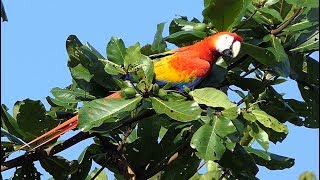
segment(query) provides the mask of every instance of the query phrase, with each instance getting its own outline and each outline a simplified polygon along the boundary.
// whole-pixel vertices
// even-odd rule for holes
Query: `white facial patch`
[[[231,47],[234,40],[234,37],[226,34],[221,36],[220,36],[217,41],[216,46],[216,50],[221,53],[225,50],[227,49],[231,49],[229,48]]]
[[[233,58],[234,58],[239,54],[241,46],[241,43],[239,41],[235,41],[232,46]]]

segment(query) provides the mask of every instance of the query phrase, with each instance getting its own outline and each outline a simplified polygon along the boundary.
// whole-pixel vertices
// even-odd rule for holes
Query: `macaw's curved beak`
[[[232,59],[233,58],[234,58],[239,54],[241,46],[241,43],[239,41],[235,41],[231,46],[230,48],[223,51],[222,51],[221,55],[223,59],[227,61]]]

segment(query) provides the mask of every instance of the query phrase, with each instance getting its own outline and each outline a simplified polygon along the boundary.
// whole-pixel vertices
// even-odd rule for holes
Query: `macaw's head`
[[[242,38],[238,35],[234,33],[228,32],[220,32],[208,37],[209,42],[209,46],[210,46],[212,51],[213,51],[226,60],[231,60],[229,59],[234,58],[239,54],[242,40]]]

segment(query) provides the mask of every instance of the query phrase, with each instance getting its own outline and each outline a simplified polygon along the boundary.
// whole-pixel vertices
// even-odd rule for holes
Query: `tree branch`
[[[302,12],[302,8],[298,8],[300,9],[297,9],[291,17],[284,23],[277,28],[272,30],[271,29],[271,34],[274,35],[276,35],[282,32],[282,30],[289,26],[294,19]]]

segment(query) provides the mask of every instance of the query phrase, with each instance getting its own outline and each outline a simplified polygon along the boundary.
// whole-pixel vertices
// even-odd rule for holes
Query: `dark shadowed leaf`
[[[246,148],[247,152],[252,156],[257,164],[261,166],[265,166],[267,168],[271,170],[281,170],[292,167],[294,165],[295,161],[295,160],[291,158],[278,155],[271,153],[266,152],[261,150],[250,148]]]
[[[59,122],[54,120],[50,117],[46,115],[46,111],[44,105],[39,100],[35,101],[33,100],[27,99],[23,101],[19,101],[15,103],[15,111],[18,127],[19,125],[20,129],[27,133],[36,137],[41,135],[58,125]],[[31,139],[23,139],[27,141],[33,140]]]
[[[60,156],[51,156],[53,157],[49,157],[40,160],[40,163],[43,168],[52,175],[54,179],[63,179],[67,178],[70,173],[72,173],[77,170],[78,166],[78,165],[77,161],[69,161]]]
[[[14,173],[12,180],[16,180],[29,179],[39,180],[41,179],[40,177],[41,175],[37,170],[34,165],[34,163],[26,163],[21,167],[17,168],[15,172]]]
[[[201,31],[190,30],[188,31],[179,31],[170,35],[165,38],[166,41],[174,44],[180,47],[180,46],[184,46],[193,44],[196,41],[202,40],[203,38],[207,37],[207,35],[206,33]]]
[[[236,145],[233,152],[229,150],[226,150],[221,159],[218,163],[225,168],[230,168],[230,169],[235,177],[239,179],[255,179],[255,175],[257,174],[259,170],[254,160],[246,151],[241,145],[237,144]]]
[[[92,160],[91,158],[92,154],[88,151],[87,152],[88,147],[83,150],[83,151],[80,155],[78,159],[78,164],[79,164],[76,172],[72,174],[71,175],[71,180],[76,180],[81,179],[87,176],[88,175],[92,164]]]

